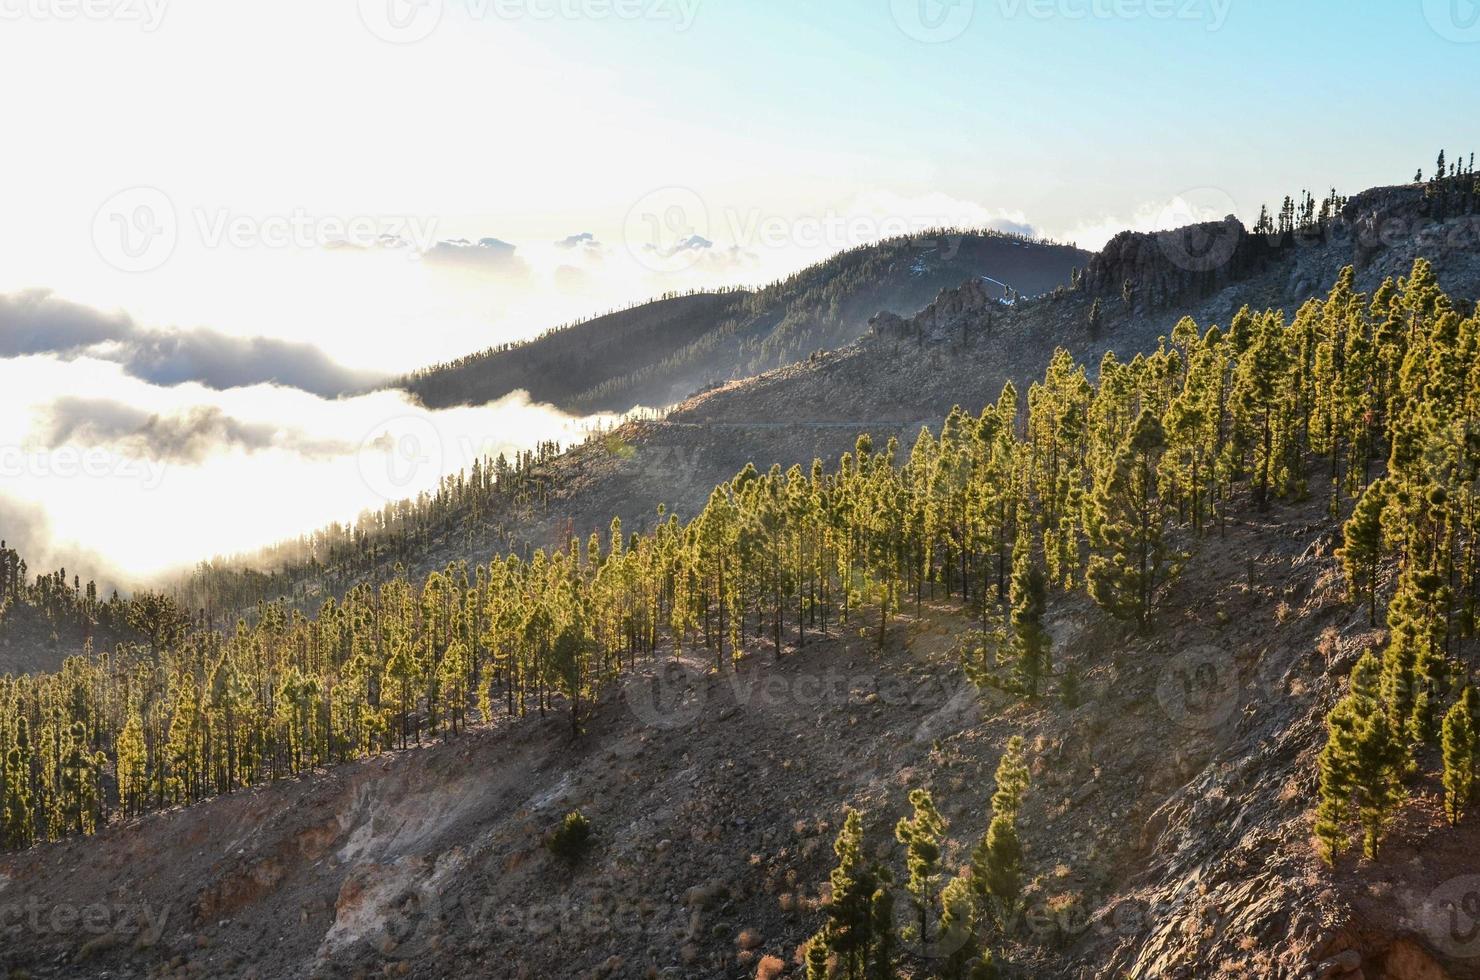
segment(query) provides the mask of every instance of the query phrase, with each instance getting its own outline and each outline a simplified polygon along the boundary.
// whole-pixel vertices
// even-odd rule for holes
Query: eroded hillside
[[[795,949],[821,924],[832,843],[846,805],[863,812],[869,853],[896,867],[902,858],[891,832],[911,788],[931,789],[949,822],[944,862],[958,868],[985,828],[993,770],[1008,736],[1024,735],[1032,776],[1022,815],[1027,909],[1000,957],[1010,977],[1480,977],[1475,950],[1447,941],[1442,903],[1476,841],[1473,821],[1458,831],[1431,831],[1435,786],[1425,784],[1379,865],[1335,875],[1316,860],[1309,838],[1314,756],[1338,681],[1374,636],[1363,612],[1345,603],[1332,547],[1336,529],[1317,506],[1282,508],[1208,539],[1181,579],[1149,641],[1111,622],[1085,598],[1055,599],[1049,622],[1059,667],[1082,672],[1081,704],[980,695],[960,673],[974,616],[944,599],[905,609],[880,654],[872,618],[781,657],[758,642],[734,669],[715,674],[706,660],[651,664],[601,702],[584,737],[572,738],[561,714],[505,721],[454,739],[112,827],[95,838],[46,846],[0,860],[0,907],[9,911],[0,963],[33,976],[755,977],[800,976]],[[572,869],[544,849],[544,837],[573,808],[590,817],[596,846]],[[908,976],[934,975],[929,958],[906,958]]]

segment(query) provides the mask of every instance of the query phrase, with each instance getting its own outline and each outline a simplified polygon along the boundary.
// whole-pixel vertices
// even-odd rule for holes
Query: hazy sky
[[[938,223],[993,225],[1097,246],[1116,230],[1234,211],[1250,222],[1261,204],[1306,187],[1350,190],[1407,179],[1443,146],[1468,153],[1475,138],[1473,96],[1480,88],[1480,6],[1460,0],[518,0],[0,0],[0,119],[8,150],[0,182],[0,441],[0,496],[41,510],[27,533],[90,546],[128,570],[145,571],[344,517],[381,496],[347,454],[392,417],[431,427],[455,445],[519,445],[575,423],[517,401],[489,413],[423,413],[383,395],[337,399],[347,378],[376,379],[672,288],[768,279],[862,240]],[[171,472],[142,504],[113,474],[89,483],[30,460],[65,447],[109,452],[113,468],[164,454]],[[314,485],[288,503],[262,504],[256,484],[290,485]],[[227,528],[211,515],[251,500],[260,512]],[[130,435],[140,428],[187,438],[185,451]],[[431,467],[404,489],[435,483]]]

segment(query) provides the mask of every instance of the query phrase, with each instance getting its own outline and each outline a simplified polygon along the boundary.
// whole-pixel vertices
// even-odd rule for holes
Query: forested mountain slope
[[[632,422],[605,439],[579,446],[538,469],[544,490],[539,501],[497,522],[499,538],[486,538],[477,526],[459,524],[438,536],[439,544],[414,557],[423,571],[501,544],[550,546],[569,529],[581,536],[601,529],[613,513],[635,529],[652,526],[655,501],[687,517],[702,508],[712,487],[752,461],[809,467],[814,458],[832,462],[864,431],[880,443],[892,436],[909,446],[923,424],[935,429],[952,406],[993,402],[1009,380],[1024,394],[1061,347],[1095,373],[1107,351],[1123,362],[1153,351],[1184,316],[1227,330],[1241,309],[1282,309],[1291,317],[1306,301],[1322,295],[1347,264],[1354,268],[1354,287],[1373,293],[1385,279],[1407,276],[1415,259],[1424,255],[1440,285],[1464,308],[1480,297],[1480,198],[1420,185],[1367,190],[1347,200],[1328,221],[1259,236],[1223,222],[1159,234],[1123,233],[1090,260],[1078,286],[1007,307],[972,280],[941,291],[915,315],[876,314],[867,333],[854,343],[751,378],[730,382],[679,404],[663,421]],[[1099,329],[1090,325],[1098,302]]]
[[[625,411],[637,405],[666,406],[712,383],[751,375],[851,342],[863,333],[870,317],[883,309],[907,314],[924,306],[940,290],[970,277],[988,276],[1024,295],[1036,295],[1068,283],[1073,270],[1085,266],[1090,254],[1076,248],[1003,234],[942,230],[853,249],[764,288],[668,297],[552,331],[533,341],[484,352],[416,373],[403,384],[430,407],[485,403],[522,388],[536,400],[574,412]]]
[[[1376,188],[1343,200],[1324,221],[1315,206],[1256,235],[1235,224],[1218,223],[1157,234],[1123,233],[1088,261],[1077,288],[1055,289],[1035,301],[1006,306],[974,279],[955,283],[922,302],[918,315],[877,314],[857,342],[763,374],[725,384],[683,402],[661,422],[632,422],[612,434],[556,455],[543,448],[496,490],[487,467],[473,480],[454,480],[433,500],[387,507],[329,545],[315,545],[313,562],[287,557],[272,562],[273,578],[223,567],[192,579],[188,607],[243,608],[284,595],[307,611],[356,582],[382,577],[398,563],[422,575],[455,560],[474,560],[491,551],[557,546],[564,535],[601,531],[615,514],[630,528],[651,527],[657,502],[687,517],[702,508],[712,488],[748,462],[809,466],[814,458],[833,461],[865,430],[881,443],[892,435],[908,446],[924,423],[935,427],[953,405],[993,402],[1009,379],[1025,391],[1061,346],[1095,372],[1106,350],[1125,361],[1152,351],[1184,315],[1227,328],[1242,307],[1294,310],[1330,285],[1344,266],[1355,267],[1355,286],[1371,293],[1384,279],[1405,276],[1417,256],[1426,256],[1440,285],[1463,305],[1480,296],[1480,212],[1473,190],[1450,183]],[[1098,301],[1099,329],[1090,325]]]
[[[947,823],[942,835],[947,866],[965,863],[984,832],[1003,744],[1023,736],[1031,775],[1022,806],[1024,914],[997,956],[1005,977],[1303,977],[1352,948],[1376,977],[1476,977],[1459,959],[1445,973],[1417,971],[1437,963],[1420,911],[1429,895],[1480,843],[1473,820],[1457,830],[1401,829],[1377,875],[1386,887],[1370,894],[1371,871],[1323,872],[1312,851],[1306,819],[1328,686],[1368,637],[1364,614],[1342,602],[1322,507],[1281,507],[1254,523],[1235,522],[1186,569],[1153,640],[1108,623],[1087,599],[1055,600],[1049,620],[1058,666],[1081,670],[1082,704],[1028,703],[998,692],[978,702],[959,665],[974,618],[943,598],[901,611],[878,654],[876,615],[857,622],[869,635],[817,636],[777,664],[762,650],[725,675],[705,675],[702,650],[689,654],[675,674],[648,667],[601,698],[581,739],[571,738],[564,714],[508,720],[426,749],[377,757],[0,859],[1,902],[71,903],[108,910],[90,932],[10,932],[0,961],[37,976],[315,976],[704,978],[805,977],[794,953],[825,919],[834,843],[848,805],[860,809],[868,853],[905,878],[903,851],[892,839],[912,789],[929,789]],[[1211,647],[1232,664],[1211,702],[1183,699],[1174,673]],[[588,817],[596,843],[573,870],[547,850],[543,841],[572,809]],[[901,927],[914,917],[902,892],[896,910]],[[1414,964],[1414,972],[1381,971],[1387,961]],[[1259,554],[1249,578],[1244,555]]]
[[[119,642],[134,642],[142,637],[135,625],[146,621],[140,613],[147,602],[136,608],[129,602],[120,600],[116,592],[102,599],[95,581],[84,582],[75,573],[69,577],[65,568],[48,571],[30,569],[23,555],[0,538],[0,674],[55,670],[65,658],[91,646],[100,650],[112,649]]]
[[[1362,294],[1351,272],[1292,318],[1274,310],[1239,315],[1226,330],[1183,320],[1152,356],[1103,361],[1094,378],[1062,351],[1034,387],[949,416],[911,447],[862,438],[835,466],[744,471],[714,488],[696,518],[563,539],[529,557],[501,556],[360,590],[310,620],[274,611],[230,637],[194,632],[149,659],[137,648],[0,688],[9,739],[4,828],[12,845],[99,833],[0,861],[42,908],[77,902],[101,908],[97,940],[17,925],[2,956],[32,972],[441,974],[447,965],[533,976],[829,976],[872,963],[899,977],[1086,976],[1472,977],[1480,970],[1457,915],[1473,915],[1473,881],[1455,861],[1475,844],[1473,695],[1480,518],[1473,504],[1480,451],[1466,425],[1480,400],[1480,313],[1442,293],[1427,261],[1402,279]],[[380,754],[434,739],[447,746],[388,758]]]

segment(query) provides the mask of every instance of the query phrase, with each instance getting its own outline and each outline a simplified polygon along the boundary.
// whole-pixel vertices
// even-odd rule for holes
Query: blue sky
[[[586,23],[545,25],[546,37],[611,70],[618,88],[671,114],[676,138],[720,121],[776,149],[774,177],[784,181],[791,151],[852,149],[876,179],[945,190],[955,196],[1022,211],[1037,225],[1067,230],[1078,216],[1129,214],[1139,205],[1193,186],[1215,185],[1252,208],[1303,186],[1335,183],[1343,191],[1407,178],[1442,147],[1469,152],[1476,138],[1473,94],[1480,91],[1480,30],[1469,44],[1442,35],[1450,0],[1425,5],[1419,0],[1236,0],[1169,3],[1173,18],[1150,14],[1145,4],[1067,0],[1035,5],[1025,0],[977,0],[965,31],[945,43],[921,43],[903,34],[886,0],[752,0],[703,4],[686,33]]]

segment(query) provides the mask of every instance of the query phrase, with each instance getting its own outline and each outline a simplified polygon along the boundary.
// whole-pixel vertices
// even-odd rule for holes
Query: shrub
[[[777,956],[767,955],[761,959],[757,967],[756,980],[775,980],[785,972],[786,966],[785,962]]]
[[[547,847],[551,853],[560,858],[573,863],[579,860],[592,845],[592,833],[589,821],[578,811],[572,811],[566,815],[559,827],[552,833],[547,842]]]

